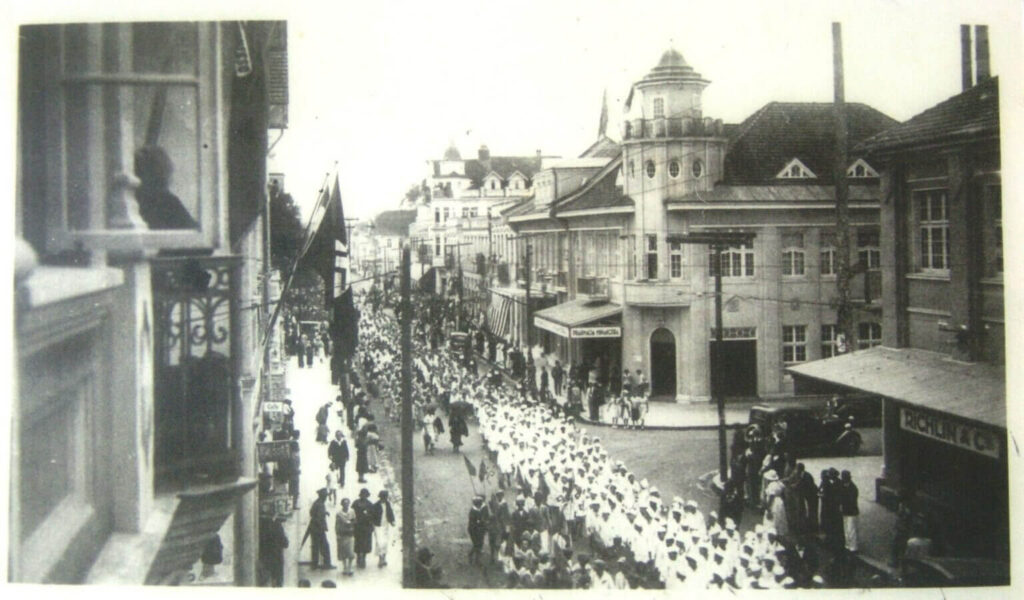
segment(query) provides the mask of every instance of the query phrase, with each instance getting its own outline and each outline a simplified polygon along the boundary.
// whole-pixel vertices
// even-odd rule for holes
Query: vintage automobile
[[[851,420],[856,427],[880,427],[882,423],[882,401],[880,397],[869,395],[850,395],[848,396],[837,396],[828,402],[829,412],[839,418],[845,420]]]
[[[797,457],[819,454],[835,454],[851,456],[856,455],[862,444],[861,436],[851,425],[849,421],[821,410],[820,405],[794,402],[760,404],[753,406],[750,411],[746,434],[748,441],[754,442],[769,439],[773,437],[780,439],[787,450]]]

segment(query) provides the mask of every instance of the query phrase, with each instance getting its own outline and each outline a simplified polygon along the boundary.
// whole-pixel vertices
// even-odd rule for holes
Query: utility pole
[[[415,558],[415,521],[413,463],[413,428],[411,358],[412,353],[411,340],[411,327],[412,309],[410,295],[411,264],[409,246],[402,247],[401,290],[401,300],[399,307],[401,358],[401,473],[402,515],[403,588],[410,588],[414,586]]]
[[[722,252],[731,247],[753,244],[754,233],[742,232],[701,232],[668,236],[668,243],[675,243],[707,245],[714,251],[715,299],[714,311],[715,325],[715,339],[710,353],[711,361],[711,375],[710,380],[712,397],[717,406],[718,420],[719,471],[721,483],[727,481],[729,464],[724,405],[725,401],[722,386],[723,329],[722,300]]]
[[[525,295],[526,305],[525,309],[526,317],[526,340],[528,353],[532,353],[532,342],[531,287],[531,273],[532,251],[532,246],[527,240],[525,259]],[[528,354],[528,361],[530,358],[530,354]]]
[[[485,281],[489,281],[492,267],[492,263],[494,260],[492,244],[492,224],[491,207],[487,207],[487,221],[488,243],[488,251],[484,277]]]
[[[836,141],[834,170],[836,206],[837,250],[839,257],[837,272],[837,291],[838,295],[837,318],[838,328],[845,341],[838,349],[841,353],[853,350],[855,337],[850,285],[852,274],[850,254],[851,241],[848,196],[848,183],[846,178],[847,158],[847,141],[848,135],[845,100],[841,24],[833,21],[832,26],[834,70],[834,93],[835,137]]]

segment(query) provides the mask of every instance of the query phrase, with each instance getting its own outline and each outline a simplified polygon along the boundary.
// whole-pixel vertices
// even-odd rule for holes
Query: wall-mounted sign
[[[725,327],[723,330],[723,339],[756,339],[756,327]],[[716,338],[716,329],[711,327],[710,334],[713,340]]]
[[[264,402],[262,405],[262,409],[264,413],[284,413],[284,406],[283,402]]]
[[[286,440],[278,441],[257,442],[257,448],[258,460],[262,463],[289,460],[291,457],[291,441]]]
[[[565,338],[569,338],[569,328],[535,316],[534,319],[534,325],[538,328],[545,330]]]
[[[621,327],[617,326],[595,326],[591,327],[576,327],[571,329],[571,339],[602,338],[617,338],[621,337]]]
[[[282,494],[274,494],[261,496],[259,503],[260,516],[273,517],[278,517],[287,516],[291,514],[293,508],[292,503],[292,496],[286,492]]]
[[[980,428],[946,417],[918,411],[906,408],[901,408],[900,417],[900,425],[901,429],[983,455],[998,459],[1000,455],[1001,444],[999,435],[994,431]]]

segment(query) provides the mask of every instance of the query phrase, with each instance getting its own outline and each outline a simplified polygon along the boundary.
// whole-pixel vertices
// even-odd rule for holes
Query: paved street
[[[353,577],[343,577],[336,556],[337,551],[334,530],[334,507],[328,502],[328,539],[336,569],[327,571],[311,570],[309,564],[311,549],[309,540],[296,553],[309,520],[309,508],[317,496],[316,491],[325,486],[325,477],[328,470],[327,445],[315,442],[316,412],[324,402],[331,401],[337,396],[336,387],[331,385],[327,361],[315,363],[312,368],[298,368],[295,357],[291,357],[288,362],[286,381],[294,407],[296,428],[300,430],[301,469],[300,494],[297,512],[298,526],[292,529],[293,520],[286,525],[290,534],[294,531],[294,539],[290,539],[290,554],[299,560],[296,568],[294,559],[285,569],[297,569],[292,580],[286,572],[286,581],[309,579],[313,587],[320,587],[324,580],[333,580],[342,588],[400,589],[402,561],[399,526],[393,532],[386,568],[378,568],[375,555],[368,556],[366,569],[357,569]],[[338,491],[338,502],[344,497],[354,500],[363,486],[369,490],[373,501],[390,477],[389,470],[367,474],[367,484],[358,484],[355,469],[354,437],[346,430],[351,456],[346,465],[346,485]],[[333,440],[334,431],[343,425],[343,418],[332,409],[328,422]],[[396,517],[396,525],[400,525],[400,504],[396,494],[392,493]],[[389,445],[384,454],[393,454]]]

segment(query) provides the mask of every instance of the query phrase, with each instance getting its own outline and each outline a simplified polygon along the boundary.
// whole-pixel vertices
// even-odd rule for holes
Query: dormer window
[[[794,157],[776,176],[776,178],[785,179],[810,179],[818,177],[798,159]]]
[[[492,179],[490,182],[490,188],[491,190],[495,190],[497,186],[496,185],[496,181]]]
[[[664,99],[659,97],[653,99],[653,118],[660,118],[664,117]]]
[[[880,176],[875,170],[862,159],[859,159],[847,169],[846,176],[852,178],[876,178]]]

